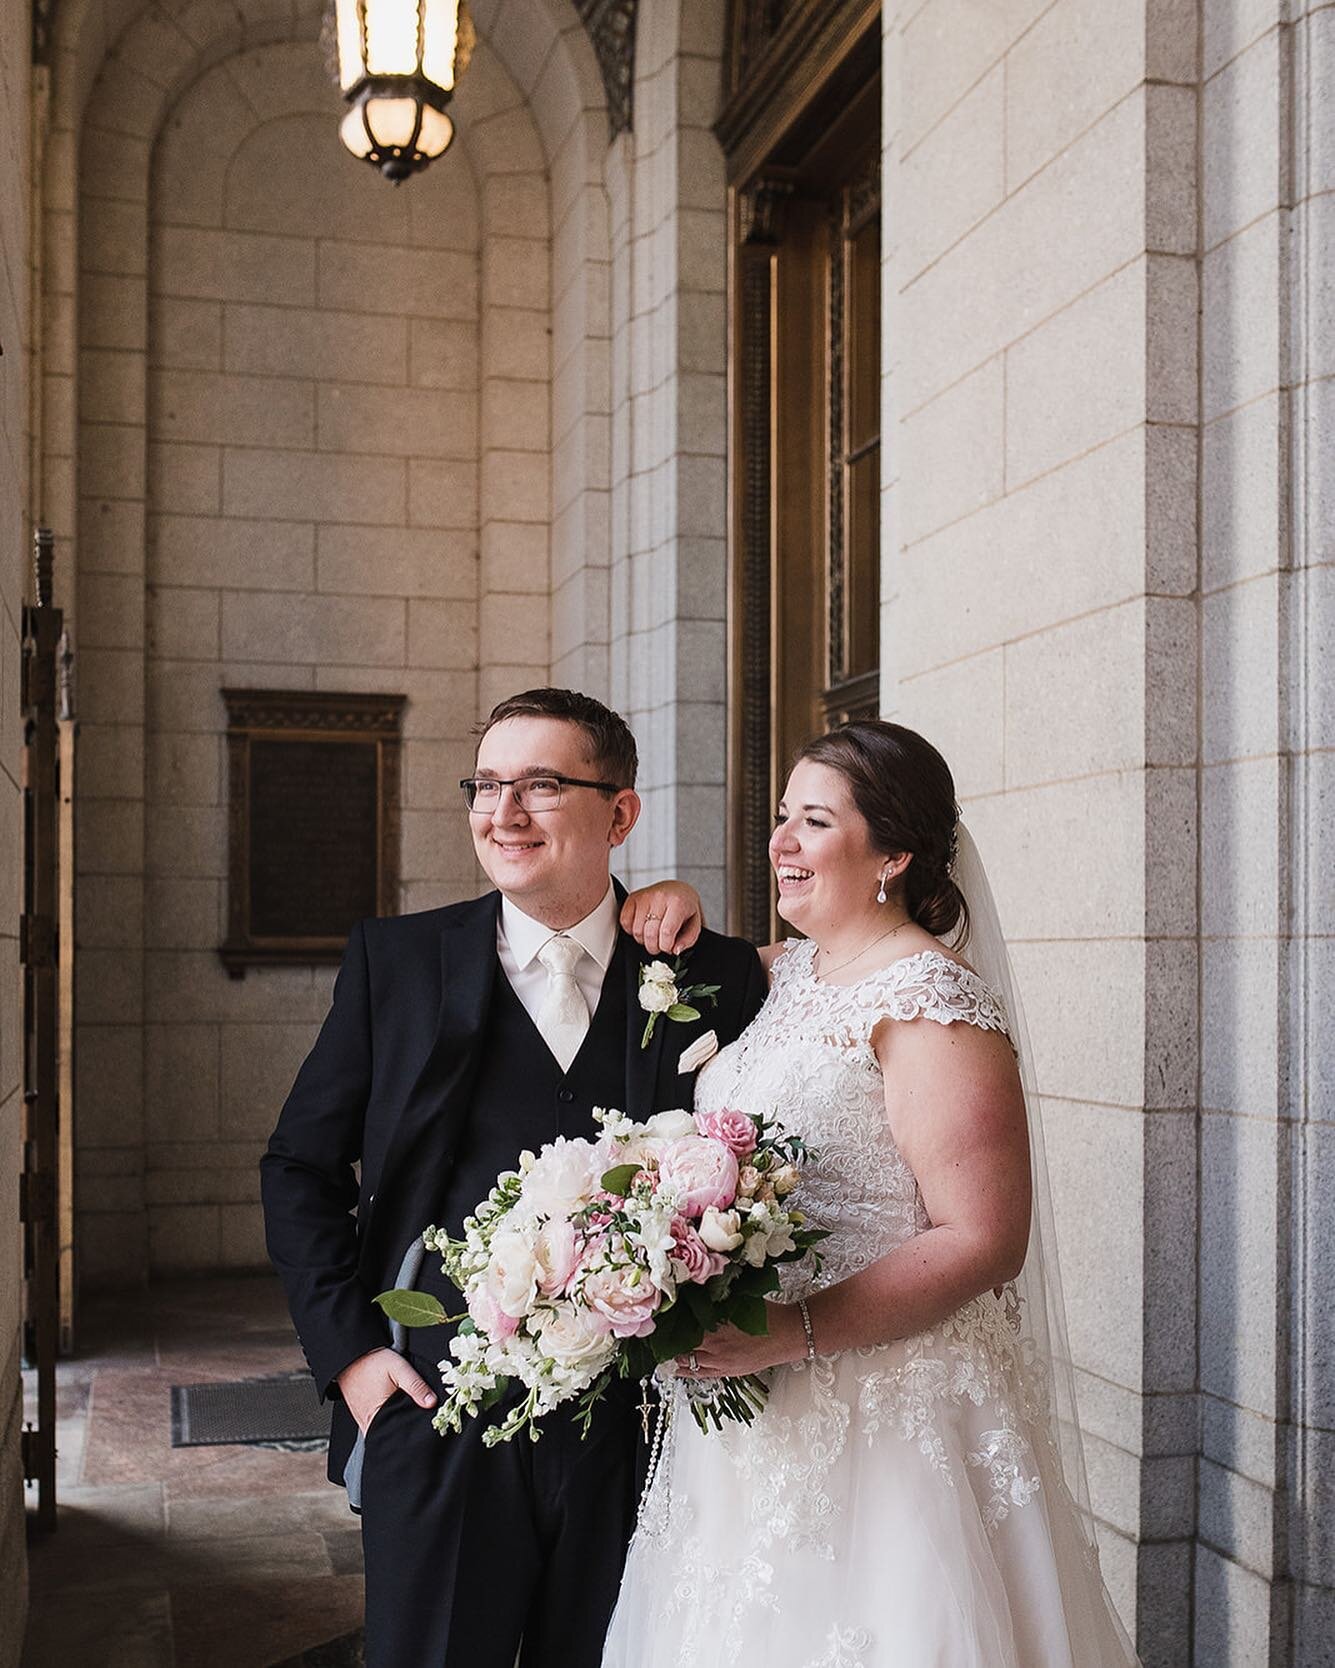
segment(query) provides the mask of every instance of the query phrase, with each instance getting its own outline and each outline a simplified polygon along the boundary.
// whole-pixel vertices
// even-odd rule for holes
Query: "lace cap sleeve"
[[[930,949],[891,964],[880,977],[869,982],[867,1013],[903,1020],[926,1018],[944,1026],[959,1021],[1002,1033],[1011,1041],[1008,1018],[1001,1000],[979,976],[942,953]]]

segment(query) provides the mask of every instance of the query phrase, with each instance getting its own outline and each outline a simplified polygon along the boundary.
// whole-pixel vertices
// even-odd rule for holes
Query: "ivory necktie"
[[[548,988],[537,1017],[537,1026],[563,1071],[568,1071],[589,1028],[590,1018],[588,1007],[574,975],[574,970],[584,953],[583,947],[575,940],[561,933],[549,939],[537,953],[548,974]]]

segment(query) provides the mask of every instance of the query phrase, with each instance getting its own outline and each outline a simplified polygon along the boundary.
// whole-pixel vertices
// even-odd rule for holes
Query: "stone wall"
[[[1335,69],[1335,12],[1329,6],[1221,0],[1204,8],[1202,115],[1201,867],[1200,1374],[1201,1408],[1195,1654],[1198,1667],[1287,1662],[1310,1668],[1328,1661],[1335,1625],[1331,1427],[1335,1408],[1335,1330],[1329,1298],[1335,1226],[1331,1205],[1333,1038],[1323,999],[1332,929],[1332,753],[1335,731],[1329,639],[1334,618],[1329,477],[1335,326],[1329,307],[1335,177],[1329,107]]]
[[[22,907],[21,830],[20,620],[23,601],[28,598],[30,393],[30,125],[32,104],[29,55],[30,21],[28,7],[8,0],[0,11],[0,344],[5,352],[0,364],[0,863],[0,1197],[6,1202],[0,1220],[0,1559],[0,1668],[17,1668],[23,1631],[26,1578],[24,1498],[21,1474],[22,1391],[20,1377],[21,1264],[17,1211],[22,1099],[21,979],[18,958],[18,918]]]
[[[125,100],[126,58],[153,46],[135,26],[114,71],[95,84],[82,139],[79,326],[80,654],[84,757],[80,867],[81,1268],[90,1284],[160,1271],[263,1263],[254,1158],[329,999],[331,972],[275,969],[230,981],[215,956],[226,913],[225,684],[406,692],[401,904],[411,910],[472,894],[477,878],[456,782],[470,764],[481,655],[506,689],[545,678],[548,654],[549,220],[544,158],[532,119],[495,54],[481,46],[456,103],[460,137],[448,155],[401,193],[344,154],[336,136],[339,101],[311,39],[234,50],[182,84]]]
[[[1195,5],[1156,1],[1136,14],[1092,0],[988,6],[968,0],[887,9],[885,40],[885,429],[884,709],[934,738],[953,765],[966,814],[988,863],[1023,985],[1042,1087],[1093,1499],[1110,1587],[1153,1663],[1187,1637],[1194,1430],[1195,955],[1195,416],[1196,410]]]

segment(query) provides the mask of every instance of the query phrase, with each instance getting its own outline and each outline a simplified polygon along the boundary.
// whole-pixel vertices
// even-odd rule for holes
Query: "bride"
[[[1125,1668],[1137,1660],[1103,1587],[1091,1537],[1057,1281],[1038,1115],[1004,949],[980,863],[957,817],[952,777],[942,757],[911,729],[859,720],[815,740],[798,755],[769,847],[783,917],[805,935],[764,950],[772,991],[751,1027],[700,1071],[695,1107],[771,1114],[812,1146],[799,1204],[828,1233],[820,1269],[788,1267],[764,1337],[714,1331],[665,1386],[663,1444],[642,1508],[605,1649],[604,1668],[678,1668],[741,1656],[770,1668]],[[702,1434],[688,1413],[691,1381],[766,1371],[771,1397],[755,1424]],[[651,894],[629,901],[643,934]]]

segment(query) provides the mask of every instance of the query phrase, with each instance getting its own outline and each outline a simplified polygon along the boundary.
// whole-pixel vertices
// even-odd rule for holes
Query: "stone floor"
[[[327,1668],[361,1660],[355,1641],[362,1605],[360,1536],[341,1492],[324,1482],[324,1454],[242,1446],[171,1449],[169,1389],[171,1385],[269,1375],[297,1369],[302,1364],[277,1284],[258,1276],[174,1283],[88,1302],[79,1318],[79,1352],[58,1369],[58,1529],[30,1540],[30,1617],[24,1668],[68,1668],[69,1663],[110,1668],[261,1668],[301,1663]]]

